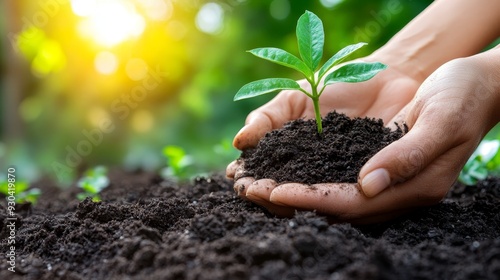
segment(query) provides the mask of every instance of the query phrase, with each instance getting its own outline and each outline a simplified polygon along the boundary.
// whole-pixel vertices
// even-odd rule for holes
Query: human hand
[[[386,61],[381,62],[389,64],[389,68],[383,71],[369,81],[355,84],[336,84],[328,86],[320,99],[320,109],[324,113],[334,110],[344,113],[351,117],[358,117],[367,116],[381,118],[386,122],[395,118],[396,113],[400,111],[413,97],[420,83],[418,79],[405,74]],[[309,99],[301,92],[295,91],[282,91],[273,100],[249,114],[245,125],[235,137],[233,144],[237,148],[241,150],[255,146],[263,135],[269,131],[280,127],[286,122],[300,118],[314,118],[313,106]],[[246,198],[246,189],[253,183],[257,185],[264,183],[272,183],[271,179],[259,180],[255,183],[253,178],[241,176],[244,170],[240,162],[234,161],[227,167],[227,176],[235,180],[235,189],[242,198]],[[281,214],[281,207],[260,201],[250,192],[247,197],[271,210],[275,213],[283,215],[293,214],[293,210],[287,209]],[[363,61],[380,61],[380,59],[369,57]],[[302,86],[308,86],[307,82],[302,81]]]
[[[444,196],[457,177],[464,164],[486,132],[499,120],[499,114],[496,109],[499,97],[498,90],[499,73],[484,56],[479,55],[471,58],[455,60],[444,65],[426,80],[419,89],[417,95],[407,107],[401,111],[410,130],[405,136],[383,149],[365,164],[360,173],[360,184],[344,184],[328,183],[309,186],[303,184],[289,183],[280,185],[269,179],[256,180],[248,177],[241,177],[243,168],[240,164],[234,163],[227,167],[227,176],[235,178],[235,188],[239,195],[265,207],[279,216],[292,216],[295,209],[306,210],[314,210],[340,221],[349,221],[355,223],[369,223],[390,219],[414,208],[439,202]]]

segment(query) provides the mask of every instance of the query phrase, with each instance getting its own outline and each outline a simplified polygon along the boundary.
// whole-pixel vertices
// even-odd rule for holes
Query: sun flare
[[[129,39],[139,37],[144,31],[146,24],[144,17],[136,11],[135,5],[129,1],[122,0],[89,1],[79,0],[72,0],[72,8],[74,13],[79,16],[84,17],[79,26],[79,33],[85,37],[91,38],[99,45],[107,47],[113,47]]]

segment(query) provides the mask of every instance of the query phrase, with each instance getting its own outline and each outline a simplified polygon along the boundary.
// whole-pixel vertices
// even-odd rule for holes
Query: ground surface
[[[39,203],[30,213],[20,211],[17,235],[17,265],[15,274],[8,271],[5,257],[7,232],[3,223],[1,232],[0,279],[326,279],[498,279],[500,272],[500,179],[491,179],[472,187],[457,186],[441,204],[417,212],[389,223],[360,228],[346,224],[328,225],[324,219],[312,213],[299,213],[293,219],[281,219],[273,217],[260,208],[239,199],[234,195],[231,183],[220,176],[198,180],[181,187],[146,173],[129,174],[115,171],[111,175],[112,185],[102,193],[104,202],[94,203],[89,200],[81,202],[74,199],[76,188],[60,192],[49,184],[41,182],[38,186],[45,191]],[[0,209],[0,221],[5,222],[4,209]]]
[[[403,133],[401,129],[393,131],[383,125],[382,120],[378,120],[366,118],[359,118],[351,119],[344,115],[333,112],[323,118],[323,133],[318,135],[315,120],[306,120],[300,119],[288,123],[281,129],[274,130],[261,139],[256,148],[245,150],[242,155],[247,176],[251,176],[257,179],[269,178],[279,182],[295,182],[312,184],[330,182],[353,183],[357,182],[357,177],[362,166],[377,152],[390,143],[400,138]]]

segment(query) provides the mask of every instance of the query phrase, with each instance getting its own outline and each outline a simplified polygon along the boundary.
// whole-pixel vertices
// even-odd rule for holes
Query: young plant
[[[233,159],[238,157],[240,153],[233,147],[231,139],[225,138],[221,140],[220,141],[220,142],[213,146],[213,150],[214,152],[217,156],[217,161],[225,164]]]
[[[298,42],[298,46],[301,59],[284,50],[276,48],[259,48],[248,51],[252,54],[258,57],[296,70],[303,74],[311,86],[311,91],[306,91],[295,80],[284,78],[273,78],[260,80],[249,83],[243,86],[235,95],[234,101],[253,97],[279,90],[284,90],[288,89],[301,91],[309,97],[313,103],[318,133],[322,134],[322,124],[319,106],[319,99],[326,86],[334,83],[343,82],[353,83],[362,82],[370,79],[380,72],[388,67],[380,62],[359,62],[346,64],[329,73],[330,70],[341,62],[352,53],[367,44],[365,43],[359,43],[348,46],[342,49],[334,55],[323,65],[319,68],[320,62],[323,56],[324,38],[324,31],[322,22],[313,12],[307,11],[298,20],[296,31],[296,35]],[[323,84],[319,89],[320,81],[324,78]]]
[[[461,172],[459,176],[459,181],[467,185],[474,185],[480,180],[486,179],[489,175],[498,175],[500,172],[500,140],[483,140],[475,151],[471,156],[465,165]]]
[[[91,197],[93,202],[98,202],[102,200],[99,195],[101,191],[105,188],[109,186],[109,180],[107,176],[107,171],[106,167],[102,166],[97,166],[92,169],[87,170],[82,178],[78,182],[78,186],[83,189],[84,192],[76,195],[79,200],[83,200],[87,197]]]
[[[183,148],[178,146],[173,145],[169,145],[163,148],[163,154],[167,160],[167,167],[162,171],[162,175],[169,178],[173,179],[177,179],[184,180],[189,178],[191,174],[189,167],[193,166],[193,161],[191,156],[187,154]]]
[[[9,183],[6,179],[5,181],[0,182],[0,193],[4,194],[7,197],[11,195],[15,197],[15,203],[27,203],[36,204],[37,200],[41,193],[41,189],[35,188],[29,189],[29,184],[24,181],[15,181],[15,192],[12,191],[12,188],[9,189]]]

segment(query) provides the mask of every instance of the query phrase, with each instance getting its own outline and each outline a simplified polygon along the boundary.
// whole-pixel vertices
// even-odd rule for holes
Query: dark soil
[[[361,167],[376,153],[390,143],[400,138],[404,134],[400,127],[395,132],[384,126],[383,121],[379,119],[361,118],[350,119],[346,115],[333,112],[323,118],[323,134],[318,134],[315,120],[305,120],[301,119],[289,122],[281,129],[274,130],[266,134],[259,142],[256,148],[245,150],[242,154],[241,159],[244,163],[246,176],[251,176],[257,179],[269,178],[281,183],[286,182],[295,182],[312,184],[332,182],[347,183],[355,183]]]
[[[356,228],[348,224],[329,225],[326,219],[313,213],[297,213],[294,218],[282,219],[274,217],[262,209],[235,196],[232,183],[221,176],[198,179],[188,185],[180,186],[148,173],[124,173],[115,171],[111,175],[111,186],[102,192],[103,202],[95,203],[88,200],[81,202],[74,199],[76,188],[60,191],[47,181],[35,185],[44,191],[39,204],[29,211],[19,209],[16,236],[16,273],[9,272],[4,252],[8,251],[5,209],[0,209],[1,232],[0,279],[274,279],[500,279],[500,179],[489,179],[473,187],[455,186],[443,202],[388,223]]]

